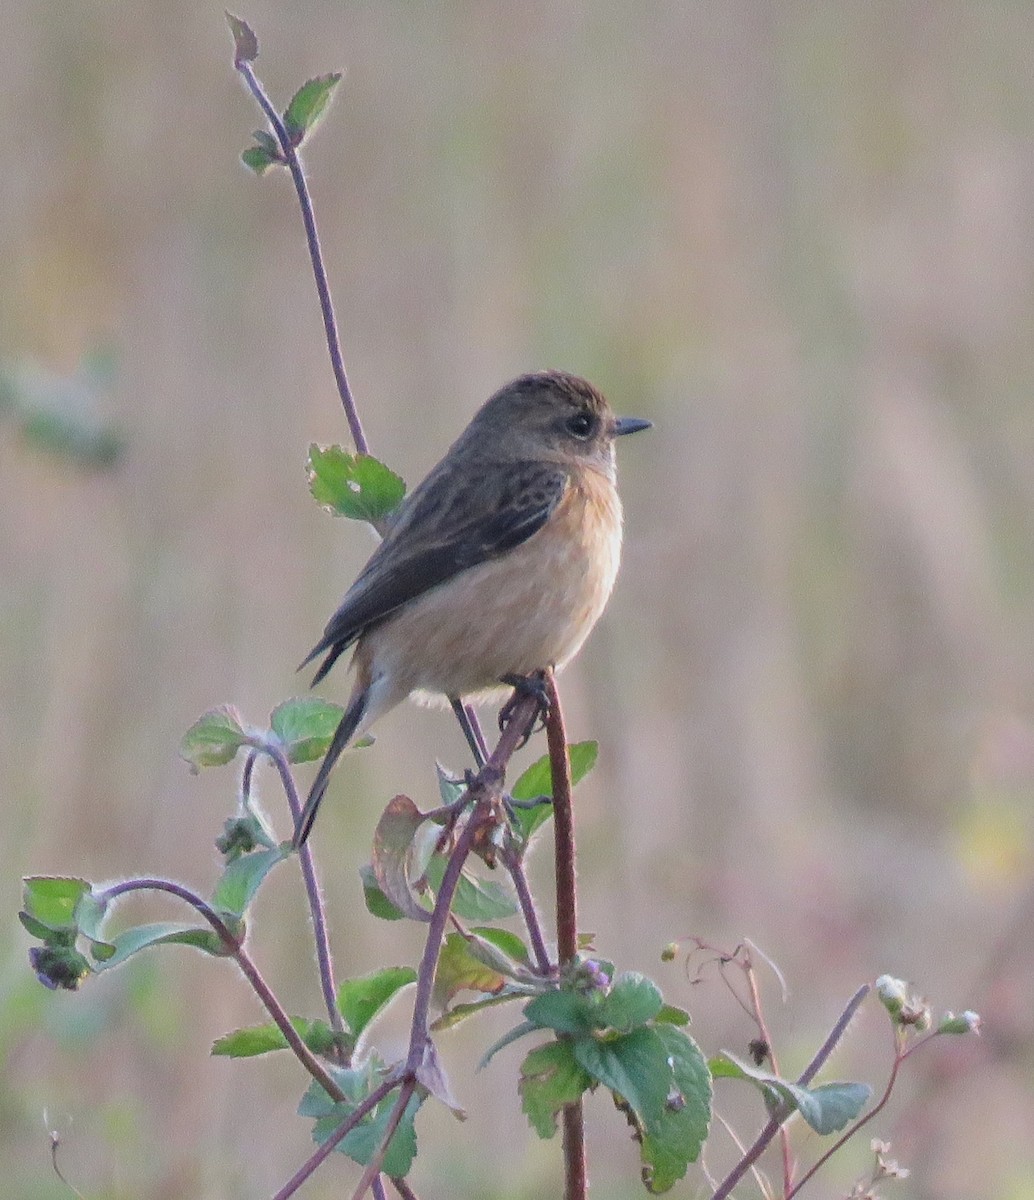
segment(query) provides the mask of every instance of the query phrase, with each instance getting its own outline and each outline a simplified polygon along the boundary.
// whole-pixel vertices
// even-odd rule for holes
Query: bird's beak
[[[614,436],[621,436],[647,429],[652,427],[652,422],[648,420],[639,418],[624,417],[616,419],[614,427]]]

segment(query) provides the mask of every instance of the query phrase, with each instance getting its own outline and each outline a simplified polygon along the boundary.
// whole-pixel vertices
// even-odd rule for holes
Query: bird
[[[343,653],[353,645],[354,688],[295,825],[294,847],[307,840],[337,758],[381,717],[408,697],[433,702],[445,699],[462,719],[466,702],[484,702],[502,694],[500,688],[550,668],[559,670],[576,654],[604,610],[618,571],[622,539],[622,508],[616,485],[615,439],[651,426],[646,419],[616,417],[601,392],[586,380],[561,370],[525,373],[500,388],[482,406],[442,459],[396,509],[384,536],[299,669],[322,657],[311,686],[319,685]],[[464,729],[477,753],[468,721]]]

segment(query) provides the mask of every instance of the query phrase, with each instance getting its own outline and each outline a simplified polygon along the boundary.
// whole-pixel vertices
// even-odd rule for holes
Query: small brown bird
[[[575,655],[605,608],[618,571],[622,534],[622,510],[616,487],[614,438],[649,427],[648,420],[615,417],[603,396],[587,381],[557,370],[524,375],[504,386],[485,403],[442,460],[400,506],[387,533],[329,621],[323,636],[301,665],[325,655],[312,683],[319,683],[346,649],[356,644],[352,662],[356,676],[350,700],[314,782],[295,831],[296,847],[307,839],[336,760],[372,723],[413,693],[424,699],[446,698],[461,715],[463,698],[490,699],[503,683],[551,667],[560,668]]]

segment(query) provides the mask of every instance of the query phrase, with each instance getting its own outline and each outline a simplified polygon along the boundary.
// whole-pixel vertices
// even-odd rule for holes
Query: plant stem
[[[522,859],[512,850],[506,849],[502,856],[502,861],[512,879],[535,956],[539,974],[546,976],[552,975],[554,970],[553,965],[550,961],[541,926],[524,868]]]
[[[105,890],[98,898],[103,903],[134,891],[153,890],[169,893],[189,904],[211,925],[248,981],[299,1060],[314,1079],[337,1101],[346,1100],[345,1095],[299,1035],[279,1001],[233,932],[219,915],[208,903],[184,886],[171,881],[158,878],[143,878],[124,881]]]
[[[349,1116],[296,1172],[294,1176],[275,1194],[272,1200],[288,1200],[334,1150],[340,1142],[392,1091],[400,1084],[400,1076],[393,1075],[381,1083]]]
[[[335,381],[356,450],[359,454],[368,454],[369,450],[347,376],[342,353],[333,304],[318,235],[312,203],[300,158],[285,125],[256,76],[249,61],[240,61],[236,66],[270,125],[278,141],[284,161],[291,175],[298,198],[323,321],[326,339]]]
[[[330,1024],[334,1032],[342,1036],[346,1033],[343,1019],[337,1005],[335,978],[324,904],[311,847],[307,840],[299,849],[299,861],[311,916],[321,989]],[[285,754],[277,746],[264,747],[278,770],[288,801],[293,827],[297,827],[301,811],[300,798]],[[334,1049],[339,1062],[345,1063],[347,1058],[340,1044]]]
[[[853,995],[830,1032],[797,1081],[800,1085],[805,1086],[812,1080],[842,1038],[850,1021],[870,990],[870,985],[865,984]],[[752,1145],[713,1194],[711,1200],[725,1200],[742,1177],[754,1164],[777,1134],[787,1115],[772,1117],[765,1125]],[[802,1185],[798,1182],[797,1189]]]
[[[546,729],[551,771],[554,817],[557,941],[560,972],[576,957],[578,947],[575,834],[571,776],[566,734],[560,700],[552,671],[547,671],[545,681],[549,706],[546,718]],[[563,1148],[565,1183],[565,1200],[586,1200],[588,1190],[583,1103],[580,1099],[573,1104],[565,1106],[562,1113]]]
[[[416,1079],[408,1078],[403,1083],[399,1094],[388,1120],[385,1131],[377,1151],[368,1163],[354,1192],[352,1200],[360,1200],[380,1173],[381,1166],[392,1138],[416,1089]]]

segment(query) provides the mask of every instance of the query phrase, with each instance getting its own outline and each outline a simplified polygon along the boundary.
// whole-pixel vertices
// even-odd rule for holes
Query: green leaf
[[[365,1099],[382,1080],[380,1073],[381,1064],[374,1054],[358,1065],[345,1068],[329,1062],[323,1065],[349,1102],[343,1103],[333,1100],[316,1080],[311,1081],[299,1104],[297,1116],[316,1119],[334,1113],[345,1115]]]
[[[242,815],[229,818],[224,822],[223,832],[215,841],[215,846],[227,863],[231,862],[259,848],[274,849],[277,844],[256,812],[247,812]]]
[[[290,854],[290,847],[286,845],[245,854],[229,863],[224,869],[212,898],[212,906],[218,910],[242,916],[269,871]]]
[[[76,938],[76,932],[74,928],[66,930],[56,930],[34,918],[26,911],[22,910],[18,914],[19,920],[30,936],[52,945],[72,946]]]
[[[345,981],[338,986],[337,1005],[352,1034],[358,1038],[370,1023],[387,1005],[401,989],[416,980],[416,972],[410,967],[387,967],[360,978]]]
[[[459,1004],[446,1011],[430,1025],[431,1032],[440,1032],[450,1029],[467,1018],[487,1008],[497,1006],[519,998],[527,998],[526,988],[516,988],[508,985],[499,992],[468,1003]],[[535,1031],[538,1027],[524,1021],[525,1031]],[[498,1042],[492,1052],[502,1047]],[[480,1066],[486,1065],[487,1059],[483,1058]]]
[[[213,1043],[211,1054],[215,1056],[240,1057],[250,1057],[288,1048],[287,1039],[275,1023],[242,1028],[222,1036]],[[325,1021],[296,1017],[290,1017],[291,1023],[309,1049],[318,1054],[327,1054],[336,1043],[337,1039],[333,1031]]]
[[[410,886],[408,875],[408,861],[413,840],[425,818],[409,797],[399,794],[391,800],[382,814],[375,831],[373,846],[373,870],[378,886],[393,906],[411,919],[425,922],[430,920],[430,914],[417,900]]]
[[[511,794],[514,800],[525,801],[533,800],[539,797],[552,797],[552,779],[548,754],[539,759],[524,771],[513,787]],[[598,754],[598,743],[593,740],[568,745],[568,753],[573,785],[577,785],[591,770],[595,764]]]
[[[664,1045],[656,1030],[640,1027],[627,1034],[605,1040],[591,1037],[578,1037],[572,1043],[574,1057],[585,1072],[624,1099],[646,1126],[659,1117],[668,1095],[671,1074]]]
[[[435,1003],[441,1007],[445,1006],[458,991],[465,990],[494,994],[502,990],[506,983],[505,977],[491,967],[487,966],[472,954],[466,940],[461,934],[453,932],[447,935],[440,954],[436,970],[433,995]]]
[[[526,845],[543,825],[553,817],[553,801],[549,799],[529,807],[515,807],[513,811],[516,829],[522,844]]]
[[[317,502],[348,518],[374,523],[381,521],[398,506],[405,494],[405,485],[402,479],[373,457],[359,454],[352,455],[339,446],[322,448],[314,444],[310,448],[308,463],[310,491]]]
[[[494,1056],[502,1049],[530,1033],[539,1032],[538,1027],[527,1021],[520,1023],[494,1042],[484,1053],[478,1063],[476,1069],[480,1071],[486,1067]],[[502,1002],[514,996],[501,994],[480,1002],[480,1006]],[[468,1006],[459,1006],[451,1012],[455,1013],[465,1007],[476,1008],[475,1004]]]
[[[362,1165],[366,1165],[379,1148],[387,1129],[388,1122],[397,1098],[392,1092],[377,1108],[373,1116],[363,1121],[348,1133],[335,1149]],[[408,1173],[416,1152],[415,1116],[424,1098],[420,1093],[410,1099],[397,1129],[390,1142],[382,1166],[383,1174],[399,1177]],[[318,1119],[313,1127],[313,1140],[318,1144],[325,1142],[354,1110],[354,1104],[337,1104],[331,1113]]]
[[[41,877],[26,877],[23,881],[23,901],[27,915],[51,930],[75,930],[77,926],[75,914],[81,897],[90,892],[90,884],[86,880],[70,877]]]
[[[461,777],[452,776],[440,762],[436,762],[436,771],[441,801],[444,806],[450,806],[456,802],[467,789],[466,781]]]
[[[552,780],[548,754],[539,759],[524,771],[512,789],[511,795],[514,800],[525,804],[540,797],[545,797],[543,803],[529,807],[517,807],[515,811],[516,825],[522,841],[526,844],[542,825],[552,817]],[[568,745],[569,761],[571,765],[572,785],[576,785],[585,777],[595,764],[598,753],[598,743],[593,740]]]
[[[115,954],[115,947],[101,936],[107,913],[107,905],[99,900],[91,890],[81,896],[76,906],[75,917],[79,932],[90,944],[90,952],[95,960],[103,962],[108,960]]]
[[[675,1006],[664,1004],[653,1020],[658,1024],[664,1023],[679,1026],[689,1025],[691,1019],[689,1013],[685,1010]]]
[[[264,129],[254,130],[253,137],[256,143],[262,148],[269,152],[270,155],[278,158],[281,152],[279,144],[275,137],[268,131]]]
[[[860,1112],[871,1096],[871,1088],[865,1084],[850,1082],[838,1082],[823,1084],[810,1088],[787,1081],[774,1074],[748,1064],[724,1049],[719,1059],[714,1062],[712,1070],[716,1076],[736,1077],[748,1080],[760,1089],[771,1109],[773,1096],[791,1111],[796,1109],[811,1128],[822,1135],[839,1131]]]
[[[599,1009],[600,1022],[625,1033],[656,1018],[663,1006],[663,998],[655,983],[642,974],[635,972],[623,972],[615,978]]]
[[[704,1057],[695,1043],[681,1030],[669,1024],[657,1026],[656,1031],[666,1050],[671,1070],[670,1090],[661,1113],[646,1127],[641,1153],[648,1190],[655,1193],[666,1191],[684,1176],[690,1162],[696,1161],[706,1138],[711,1114],[711,1080]]]
[[[564,1106],[576,1102],[593,1081],[575,1059],[571,1041],[552,1041],[531,1051],[522,1063],[519,1089],[522,1100],[522,1109],[540,1138],[549,1139],[555,1134],[558,1114]]]
[[[856,1082],[829,1082],[807,1089],[809,1101],[807,1105],[798,1103],[798,1109],[811,1128],[821,1135],[827,1135],[841,1131],[846,1125],[857,1117],[870,1099],[873,1090],[869,1085]]]
[[[385,920],[393,921],[405,919],[405,914],[395,907],[380,888],[371,865],[365,863],[359,868],[364,894],[364,901],[369,912],[376,917]]]
[[[517,912],[519,906],[504,886],[493,880],[486,880],[464,869],[460,876],[451,907],[456,915],[467,920],[488,921],[505,919]],[[435,854],[428,864],[425,873],[429,884],[436,893],[440,887],[447,863],[446,856]]]
[[[236,66],[254,61],[258,56],[259,51],[257,37],[248,24],[241,19],[227,12],[226,17],[233,36],[235,47],[234,61]]]
[[[233,706],[223,705],[208,711],[184,734],[180,746],[180,754],[190,765],[195,772],[203,767],[227,764],[232,761],[240,748],[248,743],[249,739],[243,728],[240,715]]]
[[[538,1027],[552,1029],[559,1033],[576,1035],[590,1032],[598,1023],[596,1019],[597,1005],[582,994],[565,990],[554,990],[535,997],[524,1009],[525,1017]]]
[[[133,955],[144,949],[161,944],[178,944],[192,946],[216,957],[226,957],[232,953],[213,929],[170,922],[164,922],[133,927],[113,937],[110,942],[115,948],[115,953],[96,970],[106,970],[120,965]]]
[[[321,759],[326,753],[344,713],[344,708],[316,697],[303,697],[287,700],[274,709],[271,715],[271,728],[279,740],[290,762],[296,764]]]
[[[241,162],[259,177],[272,166],[277,165],[281,162],[279,155],[271,152],[264,146],[256,145],[247,146],[241,153]]]
[[[314,128],[328,107],[334,91],[342,76],[339,71],[314,78],[308,81],[296,92],[284,114],[283,120],[296,146]]]

